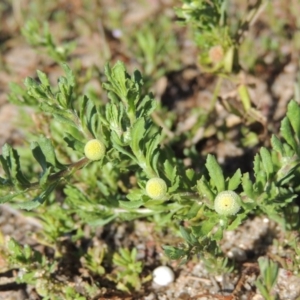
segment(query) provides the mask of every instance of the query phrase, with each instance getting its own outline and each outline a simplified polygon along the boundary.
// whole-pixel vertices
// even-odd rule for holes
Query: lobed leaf
[[[212,190],[208,183],[204,177],[203,175],[201,179],[197,181],[197,189],[199,193],[202,197],[207,198],[212,203],[213,203],[216,195],[215,194]]]
[[[182,226],[180,226],[179,229],[181,234],[183,238],[188,244],[193,245],[196,243],[197,243],[197,239],[194,237],[192,233],[188,232],[188,230]]]
[[[48,78],[46,74],[39,70],[37,70],[37,75],[42,84],[45,88],[48,87],[50,87],[50,83]]]
[[[203,222],[198,226],[192,226],[192,231],[196,237],[197,236],[199,238],[203,238],[207,237],[207,236],[213,229],[217,224],[219,220],[213,218],[209,218],[211,219],[206,220]]]
[[[85,143],[82,142],[77,139],[70,134],[66,133],[64,139],[64,140],[70,148],[82,154],[84,153],[84,151]]]
[[[131,129],[131,143],[130,143],[132,150],[136,156],[139,161],[144,157],[143,152],[142,146],[141,142],[144,136],[146,131],[145,126],[145,119],[143,118],[141,118],[137,120]]]
[[[141,199],[144,194],[144,193],[141,189],[137,189],[138,188],[134,189],[131,189],[129,193],[125,197],[131,201],[137,201]]]
[[[46,188],[47,180],[48,182],[48,177],[50,176],[52,169],[52,167],[48,167],[43,173],[40,179],[39,180],[39,184],[41,188]]]
[[[269,179],[273,176],[274,172],[274,168],[272,158],[270,152],[264,147],[263,146],[260,150],[260,154],[263,167],[267,175],[268,180]]]
[[[210,177],[212,181],[216,187],[218,192],[224,191],[225,189],[225,181],[224,177],[223,172],[215,157],[213,155],[209,154],[208,154],[206,163],[205,165],[209,173]]]
[[[289,121],[288,117],[286,117],[282,120],[280,130],[282,135],[286,141],[292,148],[297,154],[299,152],[298,147],[298,145],[293,133],[290,121]]]
[[[8,95],[8,101],[16,105],[23,105],[34,106],[38,106],[38,101],[34,98],[30,96],[24,88],[19,85],[15,83],[11,83],[9,84],[10,92]]]
[[[4,196],[0,196],[0,203],[2,204],[10,201],[14,198],[18,196],[23,195],[26,193],[27,193],[26,189],[25,191],[20,191],[12,193],[8,193],[10,194]]]
[[[281,154],[281,156],[286,156],[285,150],[282,142],[274,135],[272,135],[271,140],[271,142],[273,149],[277,152]]]
[[[153,100],[152,94],[151,97],[148,95],[146,95],[139,103],[137,107],[137,118],[144,116],[144,117],[149,116],[155,110],[157,106],[157,102]]]
[[[176,166],[173,166],[173,165],[169,159],[166,159],[164,163],[163,162],[164,172],[165,176],[169,179],[171,183],[173,182],[177,172],[176,171]]]
[[[58,161],[55,154],[54,148],[50,140],[44,136],[41,135],[38,139],[37,141],[40,150],[38,150],[39,154],[39,158],[42,162],[42,160],[41,156],[44,155],[44,156],[43,160],[46,161],[48,167],[48,165],[58,168],[62,168],[63,167]]]
[[[126,81],[126,70],[124,64],[119,61],[111,68],[108,63],[105,67],[105,74],[108,80],[108,82],[107,83],[103,83],[103,88],[107,89],[106,90],[114,92],[121,100],[125,100],[123,99],[126,98],[127,94]]]
[[[77,212],[81,219],[85,222],[91,226],[96,227],[101,227],[111,222],[119,216],[116,214],[112,214],[111,212],[105,211],[97,211],[93,212],[87,211],[80,211],[80,210]]]
[[[298,103],[295,101],[293,100],[289,102],[287,112],[286,114],[289,120],[294,132],[295,132],[297,137],[298,143],[300,142],[300,107]]]
[[[147,142],[145,146],[146,150],[146,160],[148,165],[153,165],[153,158],[154,154],[158,151],[159,147],[159,144],[161,140],[161,137],[160,132],[156,132]]]
[[[32,141],[30,145],[32,153],[37,162],[39,163],[42,168],[42,169],[44,172],[47,168],[47,163],[46,158],[42,151],[41,147],[39,146],[38,142],[34,141],[33,143]]]
[[[259,155],[257,154],[256,153],[254,160],[254,172],[256,179],[255,184],[256,192],[263,192],[264,190],[264,188],[267,182],[267,175],[264,171],[263,169],[262,162]]]
[[[143,204],[144,206],[144,200],[128,201],[121,201],[120,199],[119,203],[120,207],[127,209],[135,209],[140,208]]]
[[[20,158],[18,152],[9,145],[5,144],[2,148],[1,162],[5,171],[5,172],[9,179],[14,185],[19,186],[20,183],[24,188],[24,186],[28,186],[31,184],[23,174],[21,170]]]
[[[48,186],[46,190],[42,191],[38,196],[33,199],[34,200],[24,202],[12,203],[11,205],[19,209],[31,210],[35,209],[45,202],[46,200],[54,190],[56,187],[58,183],[59,182],[54,182],[54,183]]]
[[[242,177],[241,171],[239,168],[235,173],[230,179],[227,185],[227,189],[229,190],[233,190],[237,189],[238,185],[239,186],[241,182],[241,175]]]
[[[72,70],[66,63],[62,63],[61,65],[66,75],[67,80],[68,84],[69,85],[73,87],[75,86],[75,76]]]
[[[188,169],[186,169],[185,174],[187,178],[190,182],[191,184],[195,184],[196,182],[196,174],[194,169],[190,168]]]
[[[7,176],[10,181],[11,178],[10,169],[8,160],[9,156],[9,147],[6,143],[2,148],[2,155],[1,153],[0,158],[1,164],[6,176]]]
[[[186,251],[182,249],[171,246],[165,245],[163,246],[162,246],[165,253],[169,258],[173,260],[177,260],[184,257],[186,255]]]
[[[244,191],[246,195],[252,199],[256,198],[255,197],[255,193],[252,181],[250,178],[248,171],[247,173],[244,173],[242,179],[242,186]]]

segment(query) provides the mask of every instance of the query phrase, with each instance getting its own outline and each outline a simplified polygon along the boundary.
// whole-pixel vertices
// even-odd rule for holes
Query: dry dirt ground
[[[256,290],[254,283],[259,273],[257,258],[261,256],[278,254],[278,250],[273,244],[273,239],[284,239],[282,231],[275,223],[264,217],[256,217],[246,221],[237,231],[226,233],[222,246],[224,253],[240,262],[240,269],[234,273],[215,276],[208,274],[200,260],[194,259],[185,265],[179,265],[177,261],[168,263],[176,273],[176,281],[167,287],[158,287],[150,283],[146,284],[142,292],[135,295],[125,295],[109,285],[101,290],[101,295],[94,299],[143,299],[147,300],[196,299],[219,299],[223,300],[244,299],[263,299]],[[15,146],[23,144],[23,130],[15,125],[19,115],[19,108],[7,102],[8,84],[12,82],[21,83],[26,76],[34,76],[36,69],[42,69],[55,78],[61,69],[43,54],[39,54],[26,43],[20,32],[26,17],[21,13],[31,1],[12,1],[13,5],[4,0],[0,28],[0,144],[9,143]],[[260,144],[268,145],[270,134],[278,131],[279,122],[285,114],[286,105],[293,95],[298,72],[299,54],[290,43],[279,46],[280,61],[275,60],[274,53],[266,54],[251,74],[242,71],[240,75],[251,85],[251,98],[264,117],[267,132]],[[187,132],[195,122],[189,113],[193,107],[204,106],[212,96],[216,80],[213,76],[202,73],[195,63],[197,50],[187,39],[181,46],[182,51],[181,68],[175,72],[170,71],[155,82],[155,93],[161,100],[163,105],[176,112],[178,121],[177,128],[178,132]],[[102,242],[113,243],[117,246],[134,245],[138,250],[139,258],[143,260],[149,273],[158,265],[163,254],[160,241],[172,240],[172,236],[165,236],[156,234],[152,226],[140,220],[130,224],[109,225],[99,230],[94,238],[94,242]],[[220,161],[229,168],[235,169],[234,164],[239,165],[242,160],[245,171],[253,166],[247,164],[251,161],[256,149],[252,149],[247,152],[230,142],[218,139],[213,132],[203,139],[202,132],[196,132],[194,139],[195,144],[201,141],[200,146],[202,153],[215,153]],[[41,226],[38,220],[26,216],[7,205],[0,205],[0,229],[4,238],[13,237],[22,244],[28,244],[39,247],[29,234],[39,231]],[[40,299],[33,287],[15,283],[15,279],[19,270],[5,269],[5,262],[0,259],[0,299],[7,300],[20,299]],[[104,46],[103,36],[92,28],[84,36],[70,36],[79,42],[74,55],[79,58],[86,69],[93,65],[104,66],[97,52]],[[146,7],[137,5],[127,9],[123,17],[125,25],[137,24],[152,17],[161,9],[165,9],[168,14],[173,5],[173,1],[161,1],[149,0]],[[300,278],[281,268],[275,290],[282,300],[293,300],[300,299]],[[80,17],[86,17],[82,10],[82,1],[76,0],[70,5],[68,1],[60,0],[52,5],[52,10],[65,10],[71,21]],[[122,44],[106,32],[105,46],[110,48],[112,60],[121,59],[128,64],[132,63],[126,53],[122,53]],[[261,15],[257,25],[248,33],[254,37],[261,32],[272,33],[265,23],[265,15]],[[215,105],[221,119],[226,119],[233,127],[240,121],[227,114],[220,100]],[[224,81],[220,92],[221,98],[236,98],[235,90],[231,83]],[[278,18],[291,19],[283,1],[276,0],[271,4],[278,7]],[[291,35],[300,28],[292,28],[292,20],[287,29]],[[81,277],[76,275],[73,282],[79,286]],[[114,1],[101,1],[108,6],[114,5]],[[179,38],[185,40],[185,33],[181,29]]]

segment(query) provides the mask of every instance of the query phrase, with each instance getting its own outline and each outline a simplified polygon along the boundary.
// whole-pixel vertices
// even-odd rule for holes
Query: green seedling
[[[229,74],[238,71],[240,68],[238,51],[240,46],[244,39],[245,34],[265,4],[260,0],[249,6],[246,14],[242,17],[240,14],[230,15],[230,3],[226,0],[209,1],[201,0],[182,0],[183,4],[181,8],[177,8],[176,11],[182,23],[192,28],[194,39],[199,49],[199,62],[202,68],[210,72],[215,72]]]
[[[28,43],[34,47],[39,48],[45,49],[47,53],[54,61],[59,62],[65,62],[71,53],[72,53],[76,46],[76,43],[72,42],[66,43],[62,45],[57,45],[54,40],[47,23],[44,23],[41,31],[41,27],[38,21],[34,20],[31,20],[27,22],[22,30],[22,33],[26,39]]]
[[[119,253],[115,253],[113,256],[113,264],[117,267],[116,272],[109,278],[116,282],[119,289],[124,291],[129,292],[133,290],[139,291],[141,287],[142,282],[145,280],[140,277],[142,270],[142,262],[138,261],[136,257],[137,255],[137,251],[135,247],[130,251],[129,249],[125,249],[121,248]]]
[[[260,277],[255,283],[260,292],[264,298],[264,299],[269,300],[278,300],[279,296],[278,295],[273,293],[272,289],[276,283],[277,278],[278,274],[279,268],[278,264],[266,258],[261,257],[258,261],[259,262],[260,272],[261,272]]]

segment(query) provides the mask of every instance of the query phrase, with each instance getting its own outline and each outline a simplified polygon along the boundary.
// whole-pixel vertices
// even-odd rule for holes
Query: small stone
[[[259,294],[257,294],[253,296],[252,300],[264,300],[263,296]]]
[[[153,270],[153,282],[158,285],[163,286],[165,286],[173,282],[175,278],[174,271],[173,273],[172,269],[166,266],[160,266]]]
[[[228,251],[227,255],[228,257],[237,261],[240,262],[246,261],[247,257],[245,250],[242,249],[238,247],[234,247],[229,251]]]

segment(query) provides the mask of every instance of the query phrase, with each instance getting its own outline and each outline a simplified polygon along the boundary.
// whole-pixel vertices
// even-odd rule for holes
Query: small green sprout
[[[190,2],[192,3],[184,3],[181,8],[182,8],[182,15],[187,21],[191,19],[192,16],[191,15],[193,11],[193,10],[197,8],[197,3],[194,1]]]
[[[85,156],[89,159],[93,161],[100,160],[105,154],[106,148],[105,150],[105,145],[100,141],[96,139],[91,139],[93,140],[88,141],[85,146],[84,149]]]
[[[156,200],[164,198],[167,192],[167,187],[166,182],[162,179],[158,177],[153,178],[149,179],[146,185],[146,192],[149,197]]]
[[[240,210],[240,203],[239,205],[240,197],[235,192],[231,191],[223,191],[219,193],[215,199],[214,206],[215,210],[218,214],[227,216],[234,215]]]
[[[36,280],[35,288],[37,292],[40,296],[45,297],[48,295],[49,291],[49,282],[48,284],[47,280],[39,278],[39,279]]]
[[[269,300],[277,300],[279,299],[279,295],[274,291],[274,287],[276,284],[278,277],[279,269],[279,265],[275,262],[264,257],[260,257],[258,260],[260,271],[260,275],[258,279],[256,280],[255,284],[260,292],[264,299]]]

